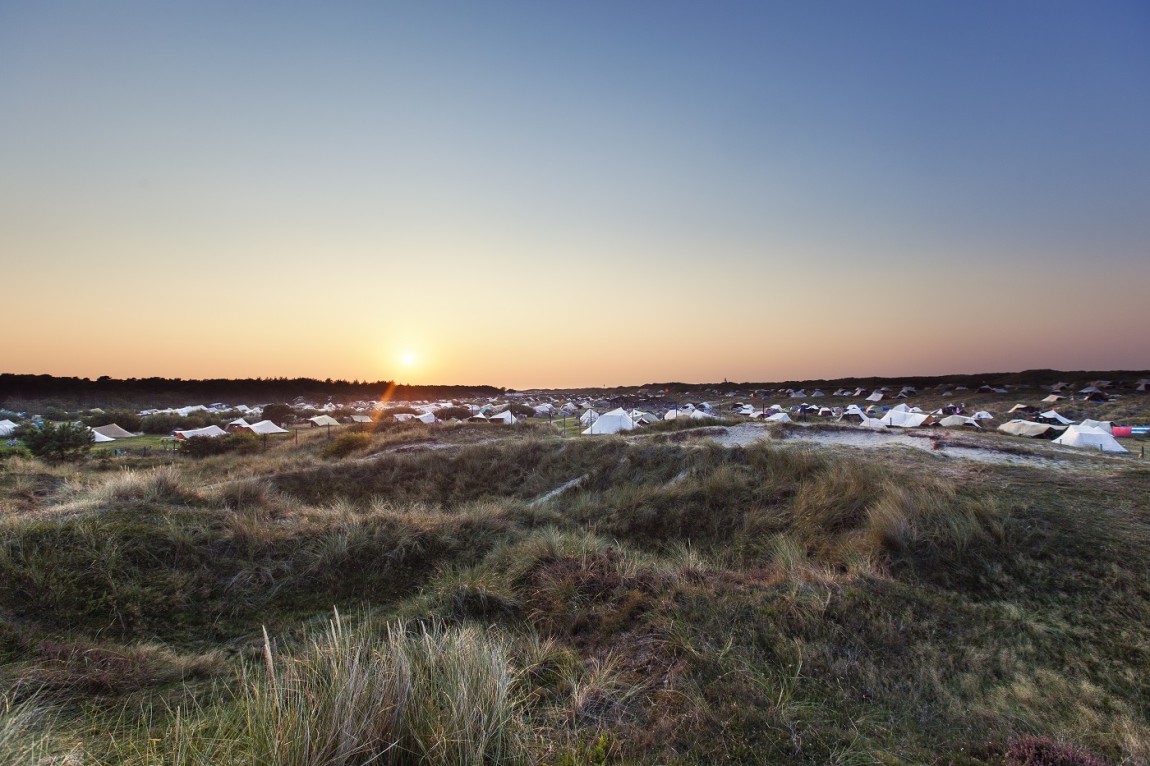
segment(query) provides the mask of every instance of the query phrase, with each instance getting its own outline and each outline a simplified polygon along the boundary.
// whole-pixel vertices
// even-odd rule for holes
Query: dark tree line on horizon
[[[347,402],[385,399],[399,401],[451,399],[481,396],[497,396],[506,390],[488,385],[419,385],[397,384],[392,381],[356,381],[303,378],[267,378],[190,380],[158,377],[118,379],[102,376],[96,379],[43,375],[0,373],[0,406],[17,411],[28,409],[30,404],[41,406],[49,404],[68,409],[153,406],[159,407],[222,402],[230,404],[257,404],[290,402],[300,396],[310,402]]]
[[[382,381],[300,378],[264,378],[191,380],[159,377],[114,379],[104,375],[96,379],[29,374],[0,373],[0,407],[21,412],[51,406],[65,409],[166,407],[216,403],[239,404],[289,403],[300,397],[311,403],[381,400],[397,401],[442,400],[500,396],[513,390],[490,385],[411,385]],[[836,388],[914,386],[922,390],[942,384],[975,388],[983,385],[1044,387],[1060,380],[1073,384],[1102,379],[1128,384],[1150,376],[1149,370],[1071,371],[1042,369],[1026,371],[929,376],[875,377],[794,380],[770,382],[716,382],[712,383],[654,382],[636,386],[622,386],[611,389],[584,388],[579,391],[670,392],[678,395],[692,392],[792,388],[820,388],[829,393]]]

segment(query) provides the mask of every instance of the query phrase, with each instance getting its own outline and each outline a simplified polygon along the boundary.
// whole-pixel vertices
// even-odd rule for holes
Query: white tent
[[[866,397],[866,401],[877,402],[883,400],[883,395],[880,391],[875,391],[870,395]]]
[[[227,435],[227,431],[215,425],[211,425],[203,428],[173,431],[174,436],[180,440],[186,440],[192,438],[214,438]]]
[[[588,409],[580,415],[579,420],[580,424],[584,426],[590,426],[600,417],[600,413],[593,409]]]
[[[766,422],[789,423],[794,422],[786,412],[780,412],[775,414],[771,415],[766,418]]]
[[[908,412],[911,410],[910,406],[904,403],[901,403],[891,408],[890,412]]]
[[[245,429],[250,428],[250,424],[243,418],[238,418],[225,425],[225,428],[230,431],[238,429]]]
[[[983,410],[975,413],[972,417],[976,420],[990,420],[994,418],[992,414],[988,412]]]
[[[477,412],[468,418],[467,417],[467,422],[480,423],[486,423],[488,419],[485,415],[480,412]]]
[[[582,431],[583,435],[611,434],[633,430],[637,427],[631,418],[621,407],[598,417],[586,430]]]
[[[1064,428],[1048,424],[1016,419],[1000,425],[997,430],[1000,432],[1012,435],[1030,437],[1035,438],[1045,436],[1052,430],[1058,431]]]
[[[509,425],[514,424],[517,420],[509,409],[505,411],[492,415],[488,418],[489,422]]]
[[[973,426],[977,428],[981,428],[978,423],[974,418],[958,415],[950,415],[938,421],[941,426],[950,428],[953,427],[959,427],[967,425]]]
[[[103,443],[115,441],[113,437],[108,436],[92,429],[89,429],[92,435],[92,441],[95,443]]]
[[[696,409],[690,413],[690,419],[712,419],[717,417],[711,413]]]
[[[9,437],[18,428],[18,424],[8,419],[0,420],[0,437]]]
[[[289,433],[287,429],[282,428],[270,420],[262,420],[249,426],[248,429],[256,434],[263,435]]]
[[[914,428],[933,423],[933,418],[929,415],[921,413],[914,413],[907,411],[902,411],[890,410],[880,421],[885,425],[906,428]]]
[[[340,423],[336,419],[328,415],[320,415],[308,419],[314,426],[319,427],[337,426]]]
[[[1079,425],[1084,427],[1095,428],[1103,431],[1108,434],[1112,433],[1112,424],[1108,421],[1098,421],[1090,419],[1084,419]]]
[[[136,435],[118,426],[118,424],[113,423],[106,425],[92,428],[93,431],[107,437],[112,439],[131,438],[135,437]]]
[[[433,424],[437,422],[437,418],[435,414],[429,412],[415,417],[415,419],[425,424]]]
[[[860,423],[861,426],[867,428],[875,430],[882,430],[886,427],[884,422],[879,419],[864,417]]]
[[[1128,451],[1118,443],[1110,433],[1100,428],[1078,425],[1070,425],[1062,435],[1055,439],[1054,443],[1066,446],[1094,449],[1105,452],[1124,453]]]
[[[353,415],[349,417],[353,423],[368,424],[373,423],[371,416],[365,415]]]
[[[1070,419],[1066,418],[1053,409],[1046,412],[1041,413],[1039,417],[1058,421],[1061,425],[1069,425],[1075,422]]]
[[[1061,400],[1067,398],[1058,394],[1051,394],[1041,400],[1044,403],[1054,403]]]

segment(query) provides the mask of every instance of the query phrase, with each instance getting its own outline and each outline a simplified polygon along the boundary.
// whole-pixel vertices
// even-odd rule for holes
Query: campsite
[[[443,748],[421,763],[1005,763],[1022,745],[1117,763],[1150,759],[1143,679],[1150,663],[1150,589],[1143,565],[1150,553],[1150,467],[1142,448],[1150,401],[1141,377],[1105,383],[1106,402],[1075,393],[1043,403],[1055,381],[974,386],[878,381],[860,387],[793,385],[512,392],[432,401],[297,401],[278,409],[246,403],[59,413],[105,438],[77,462],[42,461],[11,445],[0,464],[0,682],[4,690],[0,746],[13,764],[51,754],[93,764],[152,763],[159,753],[182,753],[171,763],[317,763],[318,752],[371,752],[379,737],[403,743],[396,764],[425,747]],[[392,711],[408,711],[379,733],[377,702],[353,692],[358,683],[385,690],[401,667],[423,679]],[[162,422],[169,433],[134,435],[111,418],[139,427]],[[477,701],[448,710],[435,695]],[[262,409],[284,421],[263,426]]]
[[[770,0],[194,2],[0,2],[0,745],[1,766],[1150,766],[1150,348],[1145,295],[1150,275],[1150,2],[1143,0],[928,3]]]

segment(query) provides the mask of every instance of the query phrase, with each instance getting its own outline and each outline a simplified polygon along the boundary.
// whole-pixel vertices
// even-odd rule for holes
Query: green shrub
[[[94,439],[92,432],[81,423],[72,422],[56,423],[46,420],[36,424],[29,424],[21,427],[16,434],[32,454],[43,459],[59,462],[79,459],[85,456],[90,449]]]
[[[227,436],[211,438],[207,437],[195,437],[179,442],[179,452],[194,457],[203,457],[230,453],[245,454],[253,454],[259,452],[262,448],[261,441],[257,435],[249,433],[235,433]]]
[[[131,432],[140,432],[143,428],[143,418],[135,412],[129,410],[119,409],[117,410],[109,410],[97,415],[89,415],[82,418],[82,422],[91,427],[98,427],[114,423]]]
[[[284,404],[268,404],[263,410],[261,414],[263,419],[270,420],[281,427],[285,427],[296,420],[297,416],[296,412],[290,405]]]
[[[454,418],[458,420],[465,420],[471,416],[471,411],[468,407],[462,406],[453,406],[440,409],[436,411],[436,417],[443,421],[446,421]]]
[[[220,425],[220,416],[207,413],[194,413],[184,416],[173,413],[160,413],[140,418],[139,423],[139,430],[148,434],[165,435],[170,433],[174,430],[187,430],[205,427],[211,425]],[[127,428],[134,431],[137,429]]]
[[[372,440],[369,434],[361,432],[352,432],[343,434],[325,446],[322,453],[325,458],[342,458],[354,452],[365,449],[370,445]]]

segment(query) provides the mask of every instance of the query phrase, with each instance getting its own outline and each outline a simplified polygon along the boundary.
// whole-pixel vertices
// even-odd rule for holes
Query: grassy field
[[[543,421],[522,427],[397,425],[350,438],[305,431],[258,454],[179,459],[129,456],[58,467],[14,456],[0,465],[0,762],[16,764],[641,764],[784,763],[897,764],[1150,763],[1150,465],[1133,457],[1066,456],[1052,468],[967,461],[902,447],[881,452],[811,447],[786,429],[765,429],[766,442],[720,447],[714,426],[628,437],[570,438]],[[975,436],[993,449],[1039,449],[989,433]]]

